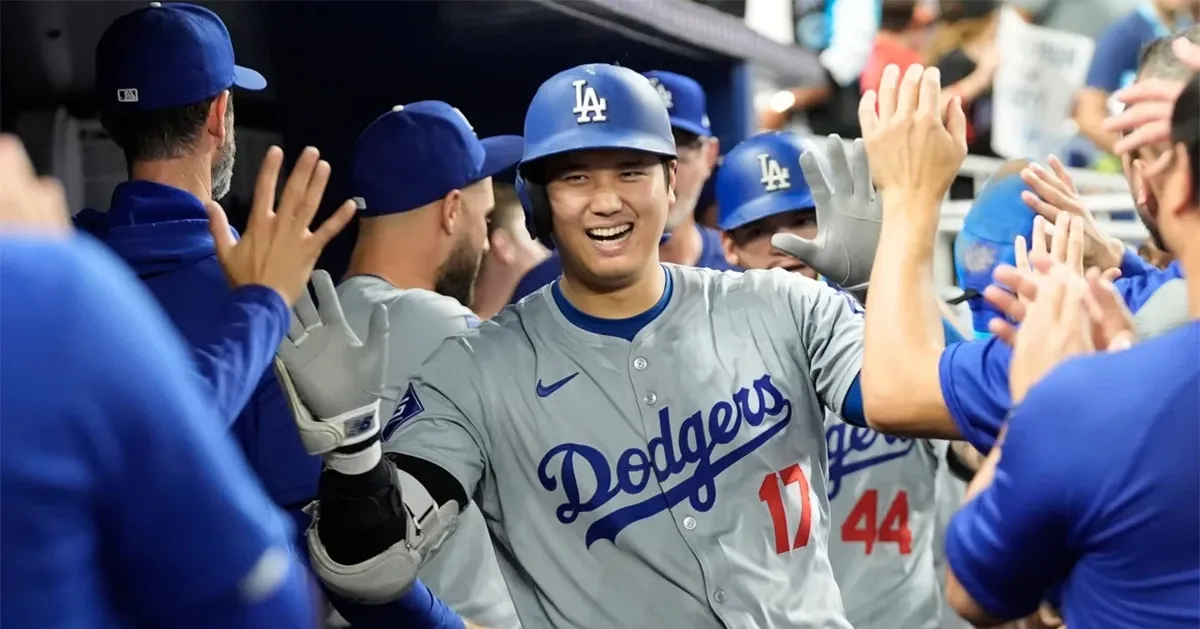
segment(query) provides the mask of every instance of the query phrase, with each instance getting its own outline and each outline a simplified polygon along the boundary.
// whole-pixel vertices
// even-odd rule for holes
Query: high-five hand
[[[817,217],[817,234],[815,239],[808,240],[789,233],[778,233],[773,236],[771,242],[774,247],[806,263],[824,277],[856,297],[860,302],[865,303],[865,293],[879,240],[882,216],[881,201],[876,195],[872,185],[865,147],[862,140],[855,140],[851,145],[848,156],[844,141],[837,135],[830,135],[826,142],[826,156],[830,166],[829,181],[822,171],[814,154],[810,151],[802,155],[800,162],[805,179],[812,191]]]
[[[277,291],[289,306],[294,305],[306,286],[319,255],[331,239],[345,227],[355,213],[355,204],[348,199],[314,232],[308,230],[320,203],[330,176],[330,165],[319,158],[318,150],[309,146],[300,154],[276,206],[275,193],[283,158],[282,150],[273,146],[268,151],[259,172],[248,226],[241,239],[235,238],[222,208],[213,201],[207,204],[217,255],[231,283],[234,287],[252,284],[262,285]]]
[[[1089,316],[1086,300],[1089,288],[1085,279],[1063,264],[1052,264],[1038,281],[1037,296],[1029,307],[1022,325],[1016,334],[1010,371],[1010,391],[1014,403],[1019,403],[1031,387],[1039,381],[1053,368],[1068,358],[1094,351],[1091,333],[1092,320]]]
[[[966,122],[959,97],[951,98],[943,110],[939,69],[913,65],[909,67],[901,81],[899,67],[890,64],[883,73],[878,94],[868,91],[860,102],[859,117],[875,187],[884,198],[884,214],[916,211],[918,205],[937,208],[956,175],[966,155]],[[889,204],[888,197],[898,193],[910,200],[921,200],[922,204],[895,203]]]
[[[1046,220],[1056,221],[1062,211],[1082,219],[1084,241],[1083,262],[1086,267],[1098,266],[1102,269],[1118,267],[1125,250],[1121,240],[1106,235],[1094,216],[1083,204],[1083,200],[1066,168],[1058,158],[1052,155],[1048,160],[1049,170],[1033,162],[1020,172],[1021,179],[1033,190],[1021,192],[1022,201]]]
[[[56,233],[68,233],[71,228],[64,191],[58,181],[49,177],[38,177],[20,140],[15,136],[5,134],[0,137],[0,231],[38,231]]]

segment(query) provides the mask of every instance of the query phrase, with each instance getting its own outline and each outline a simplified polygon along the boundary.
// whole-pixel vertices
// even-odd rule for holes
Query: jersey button
[[[643,398],[644,403],[649,406],[653,406],[657,400],[657,395],[653,392],[647,392]]]
[[[716,603],[721,604],[725,603],[726,596],[725,592],[721,589],[716,589],[713,594],[713,598]]]
[[[645,370],[648,366],[648,362],[645,358],[641,357],[636,357],[633,362],[633,366],[636,370],[641,371]]]
[[[683,527],[687,530],[694,530],[697,524],[696,520],[692,516],[688,516],[683,519]]]

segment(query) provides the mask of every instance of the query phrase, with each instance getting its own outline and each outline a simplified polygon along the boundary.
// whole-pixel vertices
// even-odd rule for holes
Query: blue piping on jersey
[[[665,310],[673,294],[673,277],[664,265],[662,268],[665,275],[665,285],[663,294],[654,306],[642,313],[629,318],[617,319],[608,319],[597,317],[584,313],[573,306],[563,295],[560,288],[560,280],[555,280],[551,286],[552,295],[558,307],[564,316],[570,323],[583,330],[595,334],[620,338],[631,342],[640,330],[653,321]]]

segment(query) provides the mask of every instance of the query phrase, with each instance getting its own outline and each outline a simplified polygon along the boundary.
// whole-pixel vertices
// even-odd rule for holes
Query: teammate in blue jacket
[[[679,156],[676,185],[676,199],[669,213],[665,232],[660,247],[660,257],[665,262],[723,270],[733,268],[727,261],[723,251],[720,232],[698,224],[695,218],[695,212],[705,185],[712,173],[719,155],[719,141],[713,136],[706,108],[707,99],[702,87],[694,79],[675,73],[663,71],[649,71],[644,74],[651,82],[667,107]],[[531,270],[521,279],[509,303],[514,303],[558,278],[563,273],[559,253],[554,252]],[[547,237],[542,243],[553,249],[553,244]]]
[[[329,167],[311,147],[300,155],[276,205],[276,185],[283,158],[277,147],[269,150],[259,174],[247,233],[238,241],[216,201],[230,190],[235,151],[232,88],[262,89],[267,83],[259,73],[236,65],[229,33],[218,16],[206,8],[183,3],[153,4],[118,18],[103,34],[96,51],[96,78],[101,122],[126,155],[131,180],[116,187],[108,212],[83,211],[76,222],[99,237],[133,267],[191,347],[195,366],[203,378],[205,403],[216,409],[216,419],[231,430],[252,468],[275,503],[289,512],[298,531],[307,527],[309,517],[301,511],[315,496],[321,460],[307,454],[291,426],[291,413],[274,373],[268,370],[290,321],[289,309],[304,289],[321,249],[353,216],[354,204],[348,200],[318,230],[308,230],[329,178]],[[462,623],[418,582],[395,605],[413,621]],[[370,619],[354,617],[359,608],[337,600],[339,611],[360,625],[371,626]]]
[[[0,237],[0,335],[0,370],[5,374],[0,404],[0,534],[5,546],[0,558],[0,625],[30,629],[59,627],[288,628],[315,628],[317,607],[307,573],[289,552],[291,524],[269,501],[224,432],[198,385],[177,333],[129,271],[88,236],[9,234]]]

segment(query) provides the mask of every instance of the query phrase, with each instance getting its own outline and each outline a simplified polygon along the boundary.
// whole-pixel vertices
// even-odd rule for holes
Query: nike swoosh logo
[[[536,386],[536,392],[538,397],[545,398],[551,395],[565,385],[580,373],[576,372],[568,376],[547,386],[543,385],[542,381],[539,379]]]

